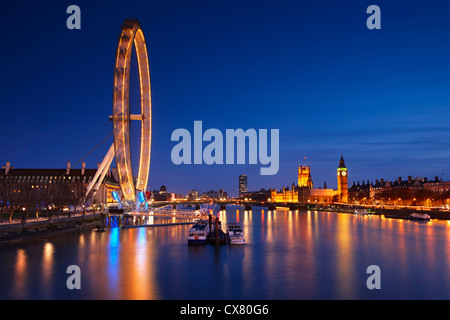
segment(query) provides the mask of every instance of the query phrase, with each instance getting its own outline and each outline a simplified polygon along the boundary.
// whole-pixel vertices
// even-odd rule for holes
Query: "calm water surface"
[[[450,223],[446,221],[433,221],[426,223],[389,219],[376,216],[364,217],[345,214],[309,212],[256,210],[250,211],[227,210],[220,213],[223,224],[236,220],[243,224],[247,242],[245,246],[187,246],[188,225],[125,229],[115,228],[102,233],[91,230],[75,231],[49,236],[45,239],[21,241],[0,244],[0,299],[450,299]],[[66,286],[67,275],[66,270],[69,265],[78,265],[81,270],[81,290],[69,290]],[[370,275],[366,273],[368,265],[378,265],[381,270],[381,290],[369,290],[365,283]]]

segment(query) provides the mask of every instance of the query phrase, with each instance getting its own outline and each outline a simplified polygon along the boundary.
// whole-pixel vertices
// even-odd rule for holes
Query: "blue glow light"
[[[139,200],[141,203],[145,202],[145,197],[144,192],[140,191],[142,192],[139,192]]]
[[[120,203],[120,198],[117,192],[116,191],[112,191],[112,196],[114,200]]]

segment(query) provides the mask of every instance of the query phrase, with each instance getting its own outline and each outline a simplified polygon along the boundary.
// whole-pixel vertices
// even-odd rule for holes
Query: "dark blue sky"
[[[3,33],[0,55],[2,66],[0,105],[2,112],[0,143],[0,163],[10,162],[17,168],[63,168],[68,160],[75,163],[111,132],[112,92],[114,59],[120,27],[126,17],[137,17],[142,24],[149,51],[152,87],[153,135],[150,188],[158,188],[164,183],[171,192],[184,193],[195,187],[201,191],[223,188],[233,195],[237,194],[239,173],[247,173],[250,190],[288,185],[296,181],[296,167],[307,156],[315,186],[336,187],[336,169],[342,152],[349,170],[349,182],[412,176],[441,177],[450,181],[450,4],[445,1],[260,1],[149,1],[134,1],[46,1],[3,4],[0,23]],[[260,165],[174,165],[169,155],[175,143],[170,140],[172,130],[185,128],[192,132],[194,120],[202,120],[204,128],[231,129],[280,129],[280,170],[276,176],[259,176]],[[371,3],[381,7],[381,30],[368,30],[366,9]],[[81,8],[81,30],[68,30],[66,8],[74,3]],[[112,137],[85,159],[88,167],[96,167],[112,142]],[[132,127],[134,163],[138,156],[138,129]],[[135,69],[132,78],[132,92],[138,93]],[[132,100],[135,110],[138,102],[136,95]]]

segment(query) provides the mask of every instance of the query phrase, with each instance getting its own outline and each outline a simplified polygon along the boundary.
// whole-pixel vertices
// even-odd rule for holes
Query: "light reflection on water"
[[[110,229],[103,233],[92,230],[75,231],[49,236],[45,239],[12,242],[0,244],[0,269],[1,299],[450,299],[450,223],[446,221],[433,221],[426,223],[389,219],[377,216],[359,216],[343,214],[260,209],[251,211],[241,210],[226,210],[218,213],[224,230],[227,222],[239,221],[243,225],[247,243],[243,246],[187,246],[188,225],[126,229]],[[81,290],[68,290],[66,268],[73,263],[81,267]],[[381,290],[368,290],[366,268],[373,263],[381,268]]]

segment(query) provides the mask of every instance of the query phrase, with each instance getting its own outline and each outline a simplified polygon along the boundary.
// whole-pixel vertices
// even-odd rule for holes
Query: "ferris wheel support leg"
[[[94,176],[92,180],[88,186],[86,192],[86,196],[88,196],[92,189],[93,193],[92,198],[94,198],[95,194],[109,169],[113,159],[114,159],[114,143],[113,143],[102,161]],[[94,186],[95,184],[95,188],[93,188]]]
[[[100,178],[101,179],[98,179],[97,183],[95,186],[94,191],[97,192],[97,191],[100,187],[100,186],[103,181],[105,176],[109,169],[113,159],[114,159],[114,152],[110,152],[112,153],[107,157],[107,160],[105,166],[102,171]]]

